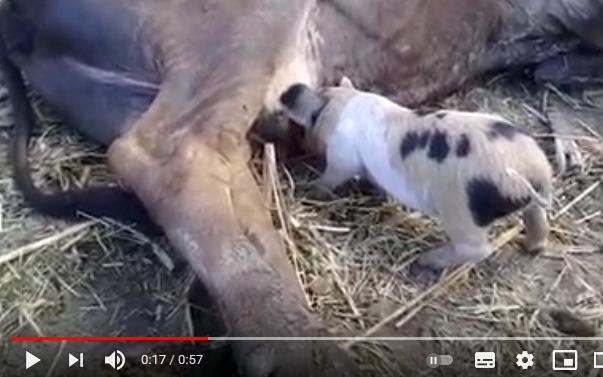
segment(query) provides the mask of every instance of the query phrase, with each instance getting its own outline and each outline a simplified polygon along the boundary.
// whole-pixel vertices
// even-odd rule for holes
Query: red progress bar
[[[207,341],[209,337],[177,336],[173,337],[151,336],[12,336],[8,339],[12,341]]]

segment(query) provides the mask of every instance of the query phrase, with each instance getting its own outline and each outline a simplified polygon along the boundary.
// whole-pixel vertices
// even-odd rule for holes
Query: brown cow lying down
[[[219,306],[232,336],[310,336],[324,334],[324,330],[307,305],[248,166],[250,149],[245,136],[263,108],[269,112],[278,108],[278,97],[293,83],[300,82],[312,87],[336,82],[344,72],[361,87],[375,87],[406,106],[449,92],[476,75],[513,66],[551,62],[540,72],[545,77],[560,78],[571,76],[571,68],[589,66],[583,61],[600,59],[597,48],[603,46],[603,5],[600,0],[446,0],[446,7],[441,0],[303,0],[285,1],[251,0],[4,0],[0,13],[2,70],[11,94],[16,126],[12,148],[16,181],[28,202],[46,213],[70,216],[79,211],[131,220],[149,214],[179,252],[186,257]],[[23,90],[21,71],[33,87],[71,125],[92,139],[109,146],[108,157],[114,171],[135,195],[116,188],[97,188],[87,191],[50,194],[39,192],[29,176],[26,147],[33,118]],[[272,343],[248,341],[232,344],[242,373],[251,376],[353,375],[357,370],[342,351],[328,342],[296,342]],[[592,54],[573,55],[574,48],[587,43]],[[554,60],[560,54],[566,54],[563,65]]]

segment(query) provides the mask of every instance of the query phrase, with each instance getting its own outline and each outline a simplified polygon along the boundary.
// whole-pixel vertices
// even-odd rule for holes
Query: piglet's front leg
[[[324,173],[317,179],[311,184],[320,191],[320,193],[333,198],[337,196],[333,193],[335,189],[346,181],[351,178],[349,175],[342,171],[335,168],[331,165],[328,165]]]
[[[360,163],[354,154],[332,147],[327,151],[327,161],[326,168],[321,177],[314,181],[313,185],[324,193],[334,197],[333,191],[338,187],[355,176],[359,174],[362,170]]]

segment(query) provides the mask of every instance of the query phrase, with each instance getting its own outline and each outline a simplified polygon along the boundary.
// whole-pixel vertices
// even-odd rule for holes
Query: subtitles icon
[[[440,366],[447,366],[452,365],[453,361],[453,357],[450,355],[443,355],[431,354],[427,356],[427,364],[431,369],[436,368]]]
[[[494,369],[496,364],[496,356],[495,352],[475,352],[475,369]]]
[[[110,354],[111,355],[105,357],[105,364],[111,366],[113,369],[118,370],[122,369],[125,364],[125,357],[124,355],[121,351],[117,350]]]
[[[576,350],[554,350],[552,356],[552,364],[553,370],[562,371],[573,371],[577,370],[578,366],[578,356]]]
[[[594,352],[594,359],[593,363],[594,369],[603,369],[603,352]]]

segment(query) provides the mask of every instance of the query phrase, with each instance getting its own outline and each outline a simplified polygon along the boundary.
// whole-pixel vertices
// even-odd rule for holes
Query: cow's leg
[[[217,301],[230,335],[246,337],[275,336],[320,336],[324,330],[307,305],[279,236],[275,230],[259,189],[248,166],[249,153],[247,143],[237,134],[222,130],[212,136],[186,131],[180,134],[171,129],[170,135],[159,135],[161,127],[171,128],[169,121],[174,93],[165,87],[149,111],[133,129],[112,145],[109,154],[111,164],[117,172],[138,194],[177,250],[185,256],[211,294]],[[329,342],[266,342],[249,340],[232,343],[238,363],[247,376],[322,376],[355,375],[355,369],[344,352]],[[236,111],[227,112],[231,123],[236,116]]]
[[[599,0],[550,0],[545,2],[545,7],[546,13],[553,21],[552,27],[556,27],[561,26],[566,31],[579,36],[585,42],[593,46],[603,49],[603,2]]]
[[[592,49],[582,48],[577,50],[548,59],[537,66],[534,72],[534,76],[537,81],[544,82],[552,82],[560,85],[598,83],[603,82],[603,51]]]
[[[603,49],[603,3],[599,0],[507,0],[503,3],[506,10],[501,36],[515,37],[514,43],[536,48],[540,45],[553,43],[562,44],[568,42],[580,40]]]
[[[217,151],[198,143],[182,147],[183,154],[167,166],[158,166],[149,160],[137,166],[136,172],[122,172],[150,207],[173,244],[186,258],[217,301],[232,336],[254,337],[269,336],[320,336],[324,331],[305,303],[277,234],[271,224],[259,191],[245,160],[230,154],[227,162]],[[247,376],[266,376],[349,375],[348,359],[334,345],[327,342],[279,342],[241,341],[233,344],[237,360]],[[125,140],[119,140],[111,149],[111,159],[142,162],[139,149]],[[323,358],[328,365],[321,365],[315,357]],[[175,193],[170,185],[180,185]]]
[[[191,306],[190,310],[191,320],[194,325],[194,336],[204,336],[221,337],[228,336],[228,332],[225,326],[223,318],[215,300],[208,291],[206,286],[197,279],[192,284],[189,291],[188,299]],[[205,365],[204,375],[212,377],[225,376],[236,376],[236,365],[230,345],[226,342],[201,342],[195,345],[199,351],[205,355],[203,362],[208,362]]]
[[[595,72],[597,68],[591,67],[596,61],[573,52],[579,46],[588,45],[600,51],[603,47],[603,3],[599,0],[508,0],[500,2],[502,11],[499,26],[492,36],[483,66],[485,71],[506,69],[512,66],[530,66],[544,63],[537,74],[541,78],[566,78],[561,65],[564,61],[555,58],[561,54],[569,54],[573,71]]]

